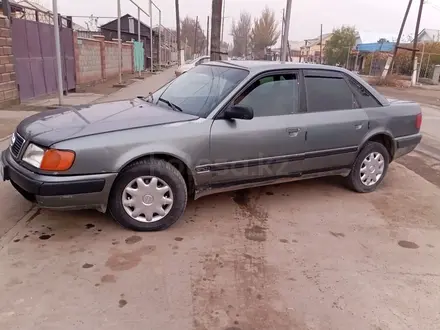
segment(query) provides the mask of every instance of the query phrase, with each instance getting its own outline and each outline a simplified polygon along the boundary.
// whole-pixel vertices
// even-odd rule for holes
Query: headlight
[[[30,143],[27,148],[22,158],[22,160],[31,165],[37,168],[40,168],[44,155],[45,151],[44,149],[35,145],[31,143]]]
[[[30,143],[27,148],[22,158],[23,161],[37,168],[48,171],[64,171],[69,169],[73,164],[75,157],[75,152],[68,150],[45,149]]]

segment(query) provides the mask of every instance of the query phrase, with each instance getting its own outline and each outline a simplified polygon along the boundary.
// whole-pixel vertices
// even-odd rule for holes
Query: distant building
[[[424,29],[419,33],[418,37],[418,41],[421,42],[440,42],[440,30],[432,29]]]
[[[125,15],[120,18],[121,26],[121,38],[123,42],[132,41],[138,41],[138,20],[132,16],[128,14]],[[146,65],[148,68],[151,64],[150,37],[150,27],[141,21],[140,24],[140,40],[143,44]],[[101,25],[100,30],[101,30],[101,34],[105,36],[105,39],[111,41],[118,38],[118,29],[117,18],[105,24]],[[152,33],[153,35],[153,63],[157,62],[158,54],[158,33],[153,29]]]
[[[315,63],[319,63],[320,61],[321,39],[319,35],[318,37],[310,39],[305,39],[303,46],[300,47],[300,52],[301,62]],[[322,49],[324,49],[326,42],[332,37],[333,33],[327,33],[322,35]]]

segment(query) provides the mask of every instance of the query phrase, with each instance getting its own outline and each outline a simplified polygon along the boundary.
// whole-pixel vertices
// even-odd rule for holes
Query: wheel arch
[[[362,143],[360,148],[359,153],[367,142],[377,142],[382,144],[387,150],[390,158],[390,162],[393,160],[396,149],[396,144],[394,139],[391,133],[385,130],[375,130],[377,131],[373,131],[367,136],[366,136]]]
[[[192,199],[194,196],[196,183],[194,174],[191,170],[188,164],[180,157],[170,153],[162,152],[152,152],[150,153],[142,154],[125,162],[123,166],[121,166],[118,172],[118,176],[122,172],[129,166],[133,163],[142,160],[151,158],[164,160],[174,166],[181,174],[186,183],[188,195]]]

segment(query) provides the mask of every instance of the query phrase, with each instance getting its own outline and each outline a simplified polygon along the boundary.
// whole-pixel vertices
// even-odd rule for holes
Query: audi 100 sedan
[[[0,172],[2,179],[7,180],[26,198],[44,208],[65,209],[95,209],[108,213],[121,225],[137,231],[162,230],[175,223],[183,214],[189,198],[194,199],[211,194],[289,181],[333,175],[341,175],[350,188],[359,193],[373,192],[384,180],[390,162],[414,149],[421,140],[420,130],[422,118],[420,105],[411,102],[386,99],[356,75],[341,68],[319,65],[242,61],[232,62],[209,62],[198,66],[168,83],[153,93],[131,100],[50,110],[29,117],[21,122],[12,136],[10,147],[1,153]]]

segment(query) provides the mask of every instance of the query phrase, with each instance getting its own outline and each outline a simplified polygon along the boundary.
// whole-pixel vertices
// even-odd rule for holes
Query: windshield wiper
[[[160,98],[157,100],[164,102],[166,104],[175,111],[183,112],[183,111],[180,107],[165,99],[161,98]]]

